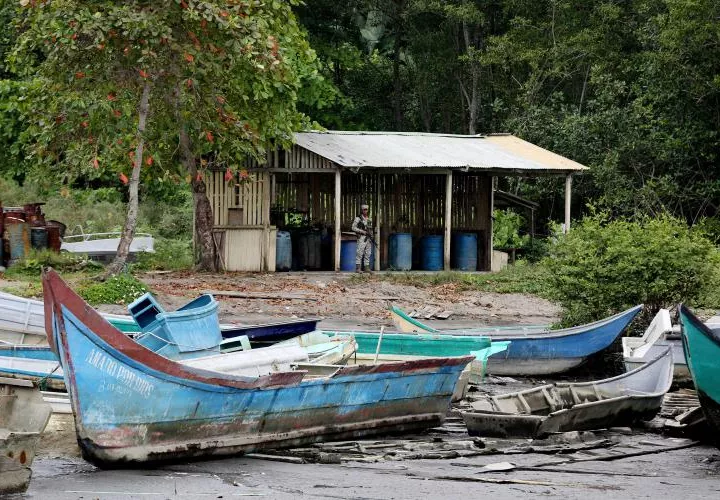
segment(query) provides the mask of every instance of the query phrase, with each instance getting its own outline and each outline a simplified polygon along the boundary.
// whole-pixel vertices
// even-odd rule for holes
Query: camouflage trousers
[[[357,267],[364,263],[365,269],[369,269],[370,263],[370,258],[372,249],[372,245],[369,239],[365,236],[362,235],[357,238],[356,263],[355,261]]]

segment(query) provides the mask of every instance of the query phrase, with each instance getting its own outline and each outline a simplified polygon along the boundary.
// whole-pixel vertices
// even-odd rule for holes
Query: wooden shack
[[[211,172],[208,181],[208,195],[213,208],[216,237],[220,246],[220,266],[229,271],[274,271],[277,226],[288,223],[288,217],[300,217],[305,224],[323,232],[324,241],[329,241],[331,255],[324,268],[340,270],[340,242],[362,203],[368,203],[379,252],[374,264],[376,269],[385,269],[388,259],[387,244],[389,235],[396,232],[411,233],[414,238],[432,234],[444,235],[444,268],[450,269],[451,237],[452,231],[473,232],[479,236],[478,270],[490,270],[492,265],[493,188],[498,176],[526,176],[561,175],[566,177],[565,228],[570,226],[570,192],[572,175],[586,170],[584,166],[513,136],[505,134],[474,136],[414,133],[346,132],[329,131],[297,133],[292,149],[272,152],[264,164],[250,162],[243,166],[249,177],[242,182],[235,178],[227,182],[223,171]]]

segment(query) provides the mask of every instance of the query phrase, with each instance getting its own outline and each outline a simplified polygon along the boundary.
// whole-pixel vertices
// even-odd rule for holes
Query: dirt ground
[[[375,276],[356,277],[353,273],[290,273],[250,274],[232,273],[217,275],[190,273],[147,273],[138,277],[150,286],[164,305],[170,309],[178,307],[201,293],[209,291],[228,291],[256,295],[264,294],[272,298],[235,298],[219,295],[221,322],[251,323],[286,317],[316,317],[322,319],[321,327],[328,329],[336,327],[350,328],[354,326],[376,329],[383,325],[390,326],[388,307],[391,303],[408,311],[427,304],[454,312],[446,321],[427,321],[437,327],[456,328],[477,325],[548,324],[558,320],[561,310],[554,304],[541,298],[519,294],[504,294],[461,290],[454,284],[433,285],[421,288],[384,281]],[[124,306],[102,306],[105,312],[125,313]]]

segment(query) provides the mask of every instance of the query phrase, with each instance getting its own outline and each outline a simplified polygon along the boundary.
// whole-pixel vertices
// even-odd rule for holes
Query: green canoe
[[[720,445],[720,327],[710,328],[699,319],[685,306],[680,304],[679,309],[683,346],[685,357],[694,382],[703,411],[707,420],[715,430],[715,442]]]

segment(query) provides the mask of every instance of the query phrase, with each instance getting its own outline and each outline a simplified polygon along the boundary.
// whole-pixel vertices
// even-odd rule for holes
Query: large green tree
[[[323,97],[312,90],[320,80],[313,53],[297,24],[289,2],[274,1],[262,2],[178,0],[131,1],[23,0],[26,14],[22,30],[9,59],[13,70],[40,90],[24,96],[31,104],[24,140],[25,153],[34,166],[36,175],[52,176],[67,181],[81,175],[90,177],[112,172],[129,187],[128,214],[117,259],[110,270],[121,269],[136,225],[138,183],[185,178],[192,184],[200,269],[215,270],[215,247],[212,235],[212,217],[202,172],[209,167],[228,167],[227,181],[234,182],[233,170],[250,156],[262,157],[267,148],[289,143],[293,132],[308,123],[306,117],[295,108],[300,94],[309,102]]]

